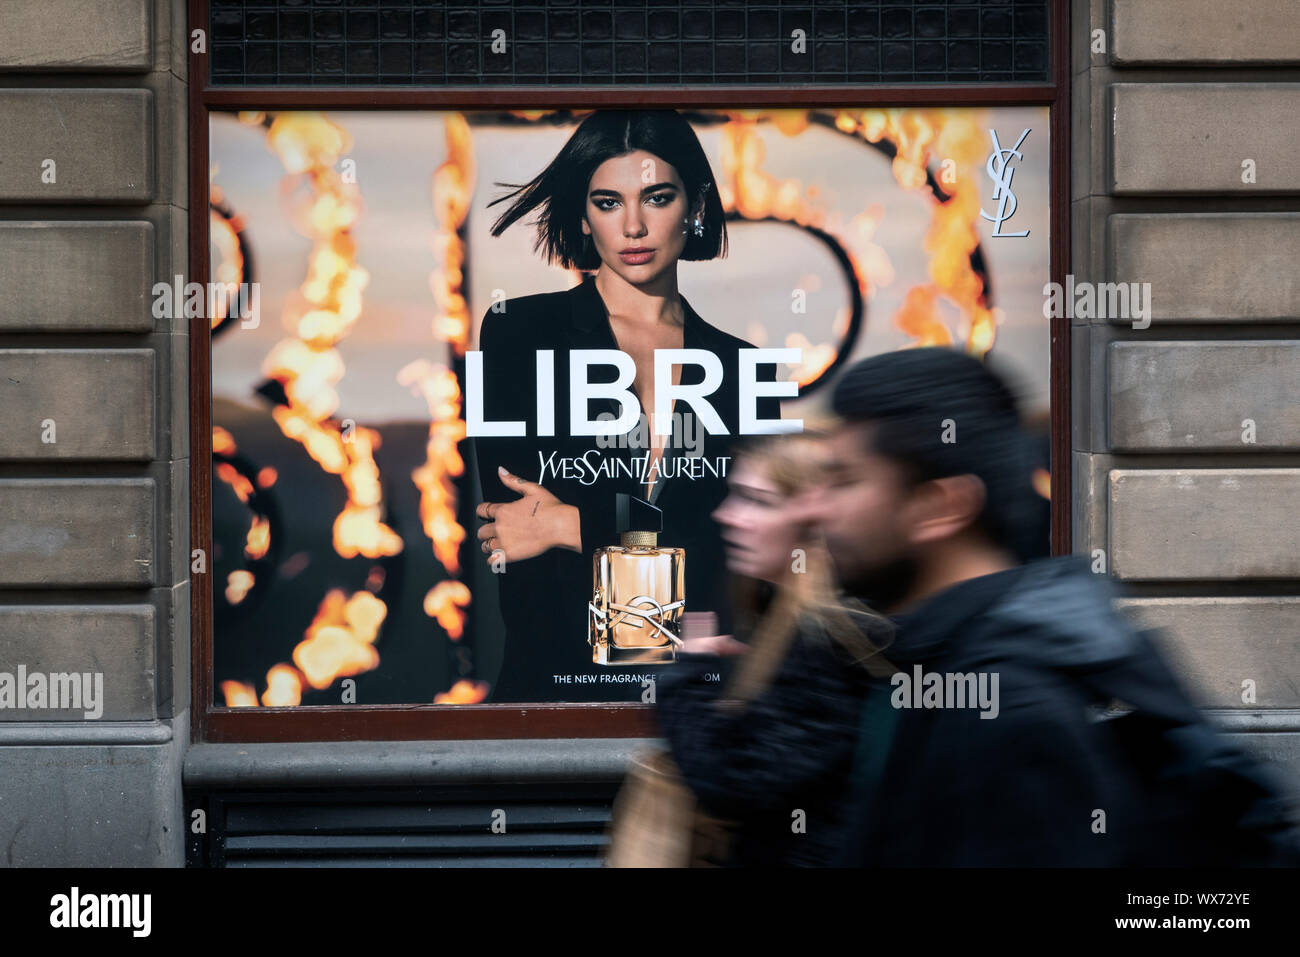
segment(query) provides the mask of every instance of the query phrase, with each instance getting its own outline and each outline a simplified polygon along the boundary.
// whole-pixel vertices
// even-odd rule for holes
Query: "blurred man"
[[[1266,771],[1207,725],[1145,634],[1136,632],[1111,606],[1111,584],[1076,556],[1021,563],[1042,548],[1027,538],[1042,526],[1030,481],[1033,460],[1011,390],[981,362],[946,348],[919,348],[873,357],[850,368],[834,389],[833,409],[845,422],[830,438],[827,480],[807,497],[808,515],[820,527],[845,591],[892,618],[898,629],[885,654],[897,672],[868,690],[852,782],[855,829],[838,863],[864,865],[1214,865],[1295,863],[1280,787]]]

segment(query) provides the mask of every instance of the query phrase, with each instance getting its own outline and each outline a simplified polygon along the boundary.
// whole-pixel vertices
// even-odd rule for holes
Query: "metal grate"
[[[608,842],[607,832],[616,785],[575,785],[504,785],[494,788],[447,785],[436,788],[213,793],[189,796],[187,815],[197,808],[205,809],[208,833],[190,838],[188,865],[200,867],[307,867],[316,866],[463,867],[599,867]],[[493,831],[494,811],[501,825]]]
[[[566,84],[867,84],[1049,81],[1049,0],[1007,0],[849,3],[826,0],[799,3],[734,0],[578,0],[446,2],[426,0],[210,0],[211,82],[215,86]],[[498,31],[505,50],[493,51],[494,31]],[[804,49],[794,49],[798,30],[803,31]]]

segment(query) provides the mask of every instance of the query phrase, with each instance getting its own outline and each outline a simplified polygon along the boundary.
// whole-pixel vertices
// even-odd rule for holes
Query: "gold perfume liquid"
[[[594,595],[589,607],[589,642],[593,649],[593,662],[607,666],[670,662],[675,660],[676,649],[680,644],[680,624],[685,605],[684,586],[685,549],[656,546],[653,532],[624,532],[624,544],[596,549],[593,559]],[[632,544],[639,537],[645,544]]]

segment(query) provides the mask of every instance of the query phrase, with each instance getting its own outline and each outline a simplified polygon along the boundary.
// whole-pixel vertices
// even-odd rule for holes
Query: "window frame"
[[[666,107],[677,108],[808,108],[944,106],[1045,106],[1049,108],[1050,278],[1064,286],[1070,258],[1070,13],[1068,0],[1049,0],[1049,83],[783,86],[493,86],[427,87],[405,86],[211,86],[208,54],[189,51],[188,278],[205,286],[209,278],[209,126],[211,110],[437,110]],[[230,708],[213,704],[213,585],[211,573],[191,575],[191,733],[193,742],[375,741],[654,737],[653,706],[637,703],[435,704]],[[212,554],[211,485],[212,434],[211,329],[206,318],[191,324],[189,337],[190,547]],[[1070,321],[1063,316],[1050,322],[1051,546],[1054,556],[1071,552],[1071,370]],[[190,28],[210,28],[209,0],[189,0]]]

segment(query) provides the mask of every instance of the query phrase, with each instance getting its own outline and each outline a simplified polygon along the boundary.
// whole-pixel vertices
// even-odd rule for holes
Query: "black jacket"
[[[519,438],[475,437],[473,443],[483,501],[514,501],[518,496],[500,483],[497,466],[542,485],[580,512],[582,553],[557,548],[531,559],[509,563],[497,579],[507,639],[502,667],[490,699],[494,701],[639,701],[644,688],[639,680],[618,683],[608,679],[656,674],[672,667],[604,667],[594,664],[587,640],[587,606],[592,597],[594,549],[620,543],[615,528],[615,493],[645,494],[641,479],[625,471],[604,478],[576,465],[568,475],[542,474],[542,462],[585,457],[588,463],[617,459],[627,462],[644,457],[645,449],[600,446],[595,436],[569,436],[569,350],[618,349],[606,308],[592,279],[569,290],[508,300],[500,311],[487,310],[478,337],[484,365],[484,414],[487,421],[524,420],[528,434]],[[699,456],[719,474],[697,467],[697,477],[682,475],[658,479],[650,500],[664,512],[659,545],[685,548],[685,610],[716,612],[723,631],[730,627],[730,607],[721,542],[711,514],[726,495],[725,473],[739,426],[739,353],[749,344],[706,323],[684,298],[684,348],[705,350],[721,357],[725,377],[710,399],[728,434],[704,433]],[[554,350],[555,437],[537,437],[536,351]],[[779,398],[759,398],[756,412],[760,419],[780,418]],[[619,406],[613,399],[589,402],[589,416],[618,415]],[[690,364],[683,366],[682,386],[704,382],[704,368]],[[660,465],[666,471],[690,450],[668,446]],[[595,682],[556,683],[554,675],[595,676]],[[591,378],[614,382],[613,368],[592,367]],[[756,376],[763,381],[775,380],[775,364],[759,365]]]
[[[686,783],[709,813],[736,823],[731,866],[819,866],[831,863],[850,829],[847,788],[869,673],[814,623],[806,620],[788,655],[767,689],[740,711],[721,710],[714,706],[738,658],[700,655],[684,656],[677,669],[659,681],[657,718]],[[878,620],[848,609],[863,634],[879,646],[889,641]]]
[[[854,832],[836,861],[841,864],[897,866],[1026,866],[1265,865],[1297,862],[1294,838],[1285,808],[1284,787],[1274,774],[1209,727],[1145,633],[1135,631],[1113,607],[1111,582],[1089,573],[1086,558],[1072,557],[1045,560],[960,583],[894,620],[899,630],[886,654],[903,672],[995,673],[999,676],[998,717],[984,720],[977,709],[902,709],[894,707],[896,686],[877,681],[867,696],[853,802]]]

